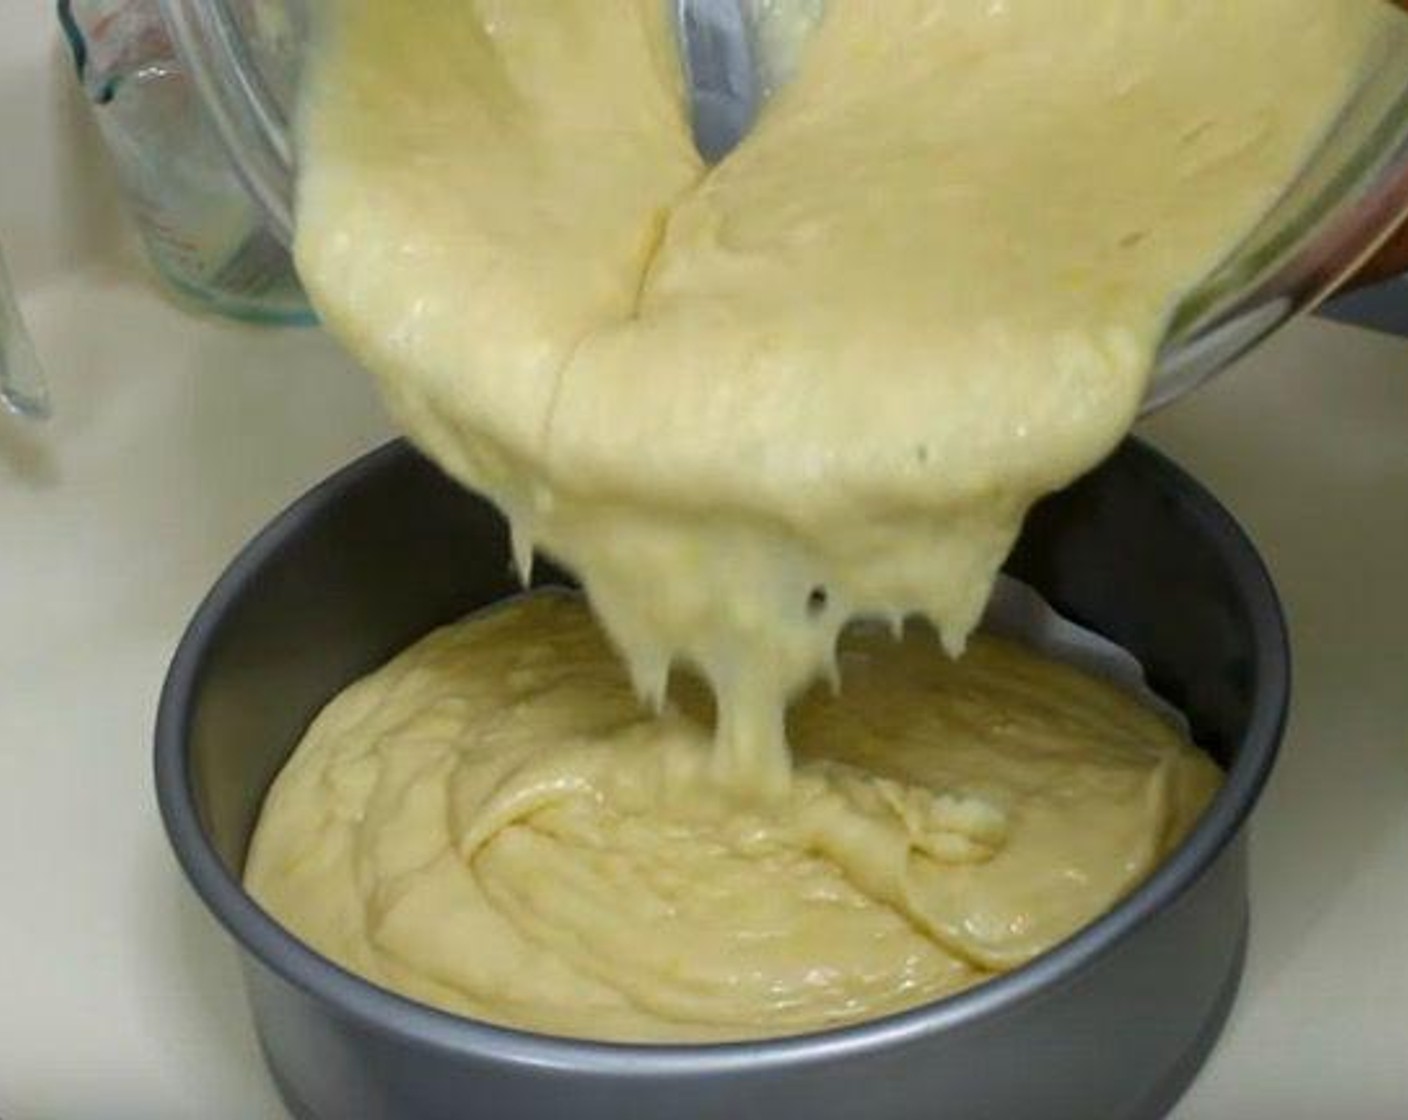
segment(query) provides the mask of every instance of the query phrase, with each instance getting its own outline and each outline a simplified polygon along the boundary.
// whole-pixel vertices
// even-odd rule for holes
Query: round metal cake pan
[[[646,1047],[549,1038],[470,1021],[408,1001],[350,974],[292,938],[239,885],[246,848],[265,792],[312,717],[341,688],[432,628],[519,590],[510,570],[506,527],[489,505],[460,488],[400,441],[343,468],[284,512],[234,561],[199,609],[175,655],[161,700],[154,753],[158,798],[171,843],[189,879],[242,955],[254,1019],[273,1076],[292,1113],[303,1120],[1147,1120],[1165,1114],[1197,1073],[1221,1030],[1241,977],[1248,927],[1245,827],[1277,753],[1288,704],[1289,665],[1284,618],[1263,565],[1239,526],[1203,488],[1162,456],[1132,440],[1095,472],[1034,511],[1008,567],[1066,616],[1124,646],[1143,663],[1152,688],[1187,715],[1195,737],[1228,771],[1227,783],[1197,828],[1165,864],[1116,909],[1023,969],[941,1002],[863,1025],[785,1040],[726,1045]]]

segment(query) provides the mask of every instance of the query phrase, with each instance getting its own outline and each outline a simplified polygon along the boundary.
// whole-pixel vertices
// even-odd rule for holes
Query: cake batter
[[[485,1020],[568,1036],[654,1042],[756,1038],[840,1025],[915,1005],[1023,964],[1108,909],[1180,841],[1220,782],[1218,769],[1156,716],[1113,687],[994,639],[977,638],[961,661],[947,659],[928,627],[911,626],[901,642],[878,628],[848,634],[841,645],[842,694],[816,688],[791,715],[796,770],[783,800],[746,804],[708,780],[710,699],[699,683],[681,678],[666,712],[658,718],[641,707],[619,662],[579,598],[544,592],[435,633],[338,697],[317,720],[270,794],[246,869],[249,891],[304,941],[350,969],[419,1000]]]
[[[325,323],[378,373],[401,424],[440,464],[509,513],[524,564],[538,544],[576,571],[644,696],[658,699],[674,662],[699,667],[721,702],[716,769],[741,788],[781,790],[788,779],[783,704],[829,668],[838,631],[849,617],[927,615],[958,654],[1030,505],[1102,460],[1131,426],[1171,311],[1283,191],[1343,100],[1393,12],[1382,0],[1006,0],[833,0],[751,134],[719,167],[705,168],[692,145],[668,5],[658,0],[321,0],[322,27],[303,117],[297,259]]]
[[[742,146],[711,170],[692,148],[667,5],[656,0],[324,0],[303,117],[297,262],[325,323],[376,371],[399,421],[423,449],[510,515],[521,569],[540,545],[577,572],[634,685],[663,714],[645,715],[579,607],[540,601],[434,636],[333,703],[272,791],[248,866],[250,889],[283,923],[334,959],[408,995],[488,1019],[566,1034],[661,1041],[783,1034],[872,1016],[962,987],[1026,961],[1111,906],[1181,837],[1217,782],[1213,766],[1126,697],[1006,646],[980,641],[954,664],[912,635],[896,649],[870,637],[835,661],[838,636],[848,619],[927,617],[952,655],[961,654],[1028,507],[1100,461],[1130,428],[1172,310],[1275,200],[1334,117],[1392,12],[1378,0],[899,0],[829,3],[803,45],[784,43],[783,83]],[[673,667],[693,666],[709,687],[665,705]],[[804,700],[786,737],[787,703],[830,674],[843,691]]]

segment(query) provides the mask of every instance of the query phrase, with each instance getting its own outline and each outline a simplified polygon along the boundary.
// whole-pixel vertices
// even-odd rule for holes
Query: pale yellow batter
[[[926,614],[959,652],[1030,504],[1100,461],[1132,424],[1163,327],[1176,304],[1285,188],[1395,14],[1383,0],[832,0],[787,83],[737,152],[708,172],[691,146],[668,10],[663,0],[322,0],[323,32],[304,116],[298,263],[323,319],[375,369],[404,428],[459,479],[491,496],[514,519],[521,557],[538,543],[577,571],[645,696],[658,696],[673,660],[702,667],[723,707],[717,768],[745,788],[786,785],[783,702],[828,668],[839,627],[852,616]],[[825,611],[806,609],[813,588],[827,590]]]
[[[716,731],[673,713],[644,717],[578,609],[541,604],[436,636],[333,704],[274,789],[249,864],[250,887],[290,927],[339,961],[414,996],[496,1020],[597,1037],[702,1038],[784,1033],[906,1006],[1028,959],[1111,905],[1180,836],[1216,781],[1211,767],[1146,713],[1091,682],[984,642],[954,666],[913,644],[848,653],[841,700],[809,699],[794,717],[795,769],[783,730],[787,702],[834,668],[836,638],[848,618],[927,616],[952,654],[962,650],[1027,508],[1099,461],[1130,427],[1172,309],[1285,189],[1394,14],[1378,0],[831,0],[804,46],[789,31],[819,6],[791,0],[764,21],[785,82],[742,147],[711,171],[691,146],[668,8],[661,0],[323,0],[304,116],[297,261],[324,321],[377,371],[401,424],[435,459],[510,514],[521,566],[542,545],[578,572],[639,693],[663,704],[672,664],[696,666],[718,704]]]
[[[878,629],[843,639],[841,697],[818,688],[792,714],[797,769],[785,799],[744,805],[709,782],[708,693],[684,680],[662,718],[646,713],[580,599],[543,593],[435,633],[344,693],[324,711],[272,790],[248,861],[247,882],[252,894],[314,948],[377,982],[438,1006],[506,1024],[575,1036],[656,1041],[762,1037],[845,1023],[919,1003],[1021,964],[1089,922],[1138,882],[1187,830],[1219,783],[1218,769],[1155,716],[1112,687],[993,639],[976,639],[962,661],[948,660],[930,630],[913,626],[902,643]]]

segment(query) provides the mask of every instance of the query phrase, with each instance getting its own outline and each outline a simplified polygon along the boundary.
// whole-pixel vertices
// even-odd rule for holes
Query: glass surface
[[[13,292],[2,251],[0,251],[0,405],[12,413],[31,419],[46,419],[50,411],[50,398],[39,362]]]
[[[1145,408],[1153,409],[1196,387],[1295,316],[1316,306],[1392,233],[1408,209],[1408,20],[1408,16],[1379,46],[1359,88],[1297,179],[1246,240],[1185,300],[1172,319]],[[295,156],[290,127],[307,24],[305,0],[161,0],[171,34],[250,190],[268,212],[273,227],[285,241],[292,239]],[[701,8],[743,4],[745,26],[767,26],[755,13],[768,9],[771,0],[701,0]],[[726,90],[766,89],[776,79],[759,63],[754,83],[725,83]],[[696,76],[720,73],[695,61],[691,69]],[[769,53],[755,42],[751,57],[765,60]],[[693,0],[672,0],[672,6],[691,7]]]

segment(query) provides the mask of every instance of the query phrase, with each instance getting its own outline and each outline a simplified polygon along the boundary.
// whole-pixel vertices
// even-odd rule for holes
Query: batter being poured
[[[700,799],[789,819],[807,782],[826,784],[847,806],[889,799],[883,746],[849,770],[793,771],[783,728],[787,703],[833,668],[838,634],[849,618],[927,617],[952,655],[962,651],[1028,507],[1103,459],[1133,423],[1162,332],[1177,304],[1272,204],[1335,116],[1392,13],[1380,0],[1007,0],[832,0],[751,135],[719,167],[705,168],[692,145],[667,5],[657,0],[325,0],[304,112],[297,261],[325,323],[375,370],[404,429],[455,477],[492,497],[512,519],[521,567],[540,546],[576,570],[640,694],[659,704],[674,664],[694,666],[709,683],[718,711],[707,763],[684,784]],[[901,847],[837,855],[860,904],[889,909],[946,953],[955,947],[894,901]],[[623,772],[591,788],[631,788],[635,740],[628,735],[603,757],[561,749],[559,784],[586,782],[577,766]],[[492,813],[445,849],[478,866]],[[1153,798],[1142,851],[1184,810]],[[439,962],[449,925],[408,955]],[[919,774],[900,799],[948,796]],[[371,899],[381,880],[362,866],[352,898]],[[507,900],[485,895],[486,924],[503,920]],[[1132,872],[1089,910],[1090,918],[1138,877]],[[963,969],[998,967],[994,960],[960,951]],[[299,809],[330,823],[333,808]]]
[[[645,696],[659,697],[672,661],[699,665],[720,697],[719,767],[743,786],[784,783],[783,703],[829,666],[839,626],[853,615],[927,615],[959,653],[1029,505],[1103,459],[1133,423],[1162,331],[1180,296],[1205,275],[1285,188],[1342,101],[1390,12],[1379,0],[1011,0],[833,1],[796,69],[741,147],[711,171],[693,149],[667,5],[657,0],[429,0],[413,5],[329,0],[303,124],[298,264],[325,322],[377,371],[404,429],[458,478],[495,499],[514,521],[522,557],[537,543],[575,569]]]

